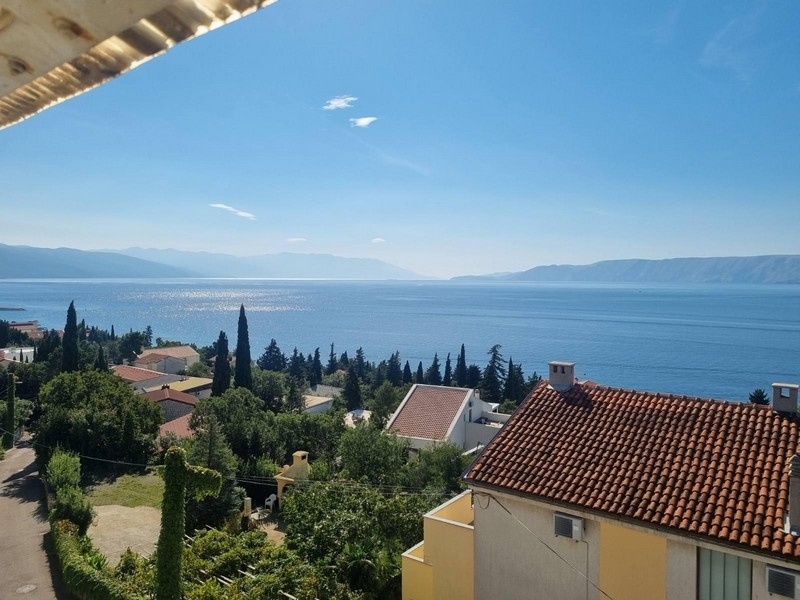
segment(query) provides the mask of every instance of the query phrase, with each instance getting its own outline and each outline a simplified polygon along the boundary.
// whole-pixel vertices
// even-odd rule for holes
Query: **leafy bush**
[[[84,497],[77,487],[67,486],[59,489],[56,492],[55,502],[50,517],[53,523],[64,520],[71,521],[77,528],[79,535],[85,535],[95,516],[90,503]]]
[[[78,488],[80,480],[80,460],[77,454],[61,450],[58,447],[53,454],[47,466],[46,473],[47,482],[54,492],[66,487]]]
[[[143,596],[133,593],[127,592],[120,583],[114,581],[103,565],[98,568],[97,561],[93,559],[94,565],[86,560],[81,550],[85,543],[79,542],[78,529],[74,524],[67,521],[54,521],[52,530],[56,551],[62,570],[64,582],[73,594],[81,600],[143,600]]]

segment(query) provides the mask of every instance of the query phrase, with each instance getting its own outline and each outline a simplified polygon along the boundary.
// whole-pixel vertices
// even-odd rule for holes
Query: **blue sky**
[[[96,249],[136,246],[214,251],[242,255],[289,251],[378,258],[427,275],[442,276],[520,270],[541,264],[591,262],[605,259],[800,253],[800,4],[793,0],[766,2],[656,2],[578,3],[333,0],[282,0],[250,17],[185,44],[110,83],[0,133],[0,210],[4,243]],[[338,97],[356,97],[333,104],[347,107],[324,111],[327,102]]]

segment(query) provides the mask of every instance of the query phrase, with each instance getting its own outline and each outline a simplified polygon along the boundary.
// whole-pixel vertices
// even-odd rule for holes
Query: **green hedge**
[[[143,596],[129,594],[105,569],[97,569],[88,563],[81,551],[76,526],[68,521],[55,521],[51,527],[57,555],[61,566],[64,581],[71,592],[81,600],[144,600]]]

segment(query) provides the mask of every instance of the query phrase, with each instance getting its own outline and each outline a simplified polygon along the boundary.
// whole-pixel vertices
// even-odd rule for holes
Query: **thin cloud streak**
[[[343,96],[337,96],[326,101],[321,110],[336,110],[350,108],[352,107],[352,103],[358,100],[358,97],[342,95]]]
[[[372,116],[367,117],[353,118],[349,119],[352,127],[357,127],[366,128],[370,126],[374,122],[379,118]]]
[[[231,206],[224,204],[214,203],[209,205],[210,207],[227,211],[232,213],[239,217],[244,218],[250,220],[256,220],[255,215],[249,212],[239,210]]]
[[[712,36],[702,51],[699,61],[701,65],[710,68],[716,68],[731,69],[742,81],[749,81],[752,75],[753,67],[751,58],[753,50],[750,43],[756,32],[764,8],[760,7],[755,10],[730,20]]]
[[[307,238],[299,237],[291,237],[293,238],[288,238],[286,241],[289,243],[303,243],[308,241]]]
[[[376,237],[371,240],[371,243],[376,244],[381,244],[386,242],[386,240],[384,238],[380,237]]]

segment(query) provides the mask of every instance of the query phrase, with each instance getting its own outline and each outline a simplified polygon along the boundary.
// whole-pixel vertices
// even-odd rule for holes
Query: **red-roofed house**
[[[449,441],[466,450],[488,443],[500,429],[509,416],[492,412],[493,407],[480,399],[477,391],[472,389],[416,384],[410,390],[388,422],[386,428],[389,432],[408,440],[412,448],[416,450],[434,445],[437,442]]]
[[[193,433],[189,426],[189,421],[192,414],[186,414],[186,415],[165,423],[161,425],[159,432],[160,437],[169,434],[173,434],[179,438],[193,437]]]
[[[114,365],[112,369],[114,373],[128,383],[135,383],[164,376],[162,372],[152,370],[143,368],[126,365]]]
[[[194,409],[197,403],[197,399],[195,396],[176,390],[171,389],[166,385],[160,389],[144,393],[143,396],[160,405],[164,414],[165,421],[168,422],[191,413]]]
[[[798,453],[798,385],[774,384],[773,407],[620,389],[575,382],[573,363],[550,363],[550,381],[540,383],[471,466],[464,478],[471,489],[472,511],[468,511],[470,491],[458,498],[460,510],[443,519],[445,505],[426,515],[425,541],[403,554],[403,598],[444,598],[441,584],[456,567],[474,582],[474,588],[460,597],[517,599],[542,598],[576,599],[609,597],[618,600],[658,599],[741,600],[800,598],[800,457]]]
[[[190,346],[174,346],[170,347],[149,348],[145,350],[139,355],[134,363],[135,366],[161,372],[174,374],[185,371],[191,365],[200,361],[199,355],[195,349]]]

